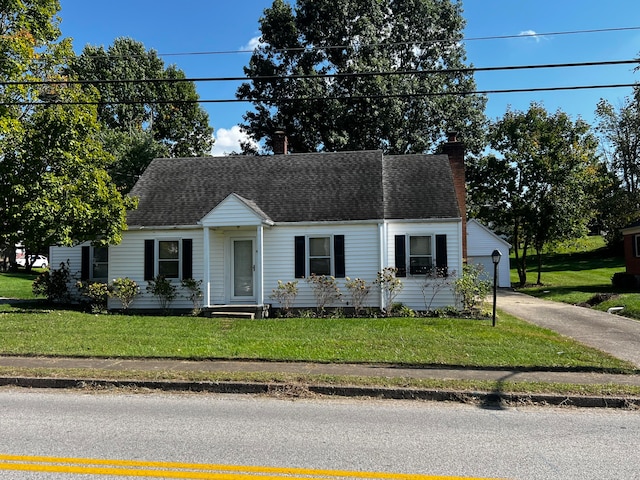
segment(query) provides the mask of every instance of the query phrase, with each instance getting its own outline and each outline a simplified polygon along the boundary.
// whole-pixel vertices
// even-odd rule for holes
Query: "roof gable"
[[[128,213],[128,226],[165,226],[194,225],[210,220],[222,211],[213,211],[218,207],[231,205],[231,201],[242,203],[262,221],[285,222],[342,221],[394,219],[455,218],[460,216],[453,185],[451,169],[446,155],[425,155],[383,156],[382,151],[360,151],[354,152],[316,153],[267,156],[241,156],[158,159],[153,160],[132,190],[130,195],[139,197],[139,208]]]
[[[254,202],[250,201],[235,193],[231,193],[201,220],[202,225],[210,227],[227,226],[230,224],[230,219],[233,219],[233,224],[240,226],[250,226],[264,224],[272,225],[274,223]]]

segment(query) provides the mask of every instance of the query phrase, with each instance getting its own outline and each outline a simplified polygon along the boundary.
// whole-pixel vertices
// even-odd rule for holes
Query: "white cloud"
[[[253,51],[261,45],[263,44],[260,40],[260,36],[256,36],[249,40],[249,41],[245,46],[241,47],[241,50],[245,51]]]
[[[236,125],[229,129],[221,128],[217,129],[214,133],[215,143],[211,153],[214,156],[223,156],[234,152],[239,153],[241,152],[240,142],[243,141],[251,141],[250,140],[245,133],[241,131],[240,127]],[[251,143],[255,143],[252,140]]]
[[[519,36],[528,37],[533,38],[537,43],[541,41],[544,37],[543,37],[539,35],[533,30],[527,30],[519,33]]]

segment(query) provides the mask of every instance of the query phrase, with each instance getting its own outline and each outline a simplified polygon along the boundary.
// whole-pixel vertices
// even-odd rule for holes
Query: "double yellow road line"
[[[76,458],[8,455],[0,454],[0,471],[23,471],[102,476],[126,476],[144,478],[238,480],[281,480],[285,478],[291,480],[340,479],[387,480],[391,479],[406,480],[459,480],[463,477],[452,477],[404,474],[303,469],[291,468],[260,467],[168,462],[152,462],[129,460],[88,459]]]

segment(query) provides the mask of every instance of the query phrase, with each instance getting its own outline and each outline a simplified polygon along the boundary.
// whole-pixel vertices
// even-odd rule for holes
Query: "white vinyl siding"
[[[379,257],[378,228],[376,224],[329,224],[314,226],[278,226],[265,230],[264,277],[265,303],[271,303],[275,302],[268,297],[277,285],[278,280],[285,282],[298,280],[298,287],[299,293],[293,306],[297,308],[315,308],[316,302],[311,287],[303,278],[295,279],[294,248],[294,240],[296,236],[317,237],[340,235],[344,235],[345,253],[345,274],[351,278],[361,278],[370,283],[375,280],[380,262]],[[333,306],[350,307],[350,301],[347,290],[344,286],[345,279],[341,278],[336,280],[343,295],[343,302],[339,302]],[[372,290],[366,306],[377,306],[379,302],[379,296],[376,290]]]
[[[461,221],[451,221],[441,222],[431,221],[406,223],[402,222],[388,222],[386,230],[387,244],[387,267],[394,267],[395,249],[394,239],[396,235],[415,236],[429,236],[435,239],[435,235],[446,235],[447,241],[447,260],[449,277],[454,280],[462,273]],[[427,306],[421,287],[429,280],[424,275],[408,276],[401,278],[404,286],[401,292],[394,301],[415,310],[425,310]],[[431,304],[431,309],[456,305],[456,300],[453,289],[440,291]],[[409,258],[409,249],[407,249],[407,261]],[[432,247],[434,247],[434,240],[432,240]]]
[[[155,309],[159,308],[158,300],[146,291],[147,283],[144,279],[144,248],[145,240],[167,241],[180,240],[188,238],[193,240],[193,279],[198,280],[203,279],[203,243],[202,229],[186,230],[161,230],[145,229],[143,230],[132,230],[123,232],[123,241],[118,245],[110,246],[109,282],[119,278],[127,277],[137,282],[140,287],[141,292],[131,306],[132,309]],[[179,285],[178,295],[172,304],[170,308],[181,309],[189,309],[193,306],[188,300],[182,297],[182,291]],[[109,308],[120,308],[119,302],[114,299],[109,299]]]

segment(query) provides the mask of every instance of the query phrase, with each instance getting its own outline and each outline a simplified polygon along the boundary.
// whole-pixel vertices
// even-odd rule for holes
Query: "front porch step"
[[[228,305],[216,305],[205,308],[205,315],[212,317],[241,318],[260,319],[269,317],[269,305],[248,305],[230,304]]]

